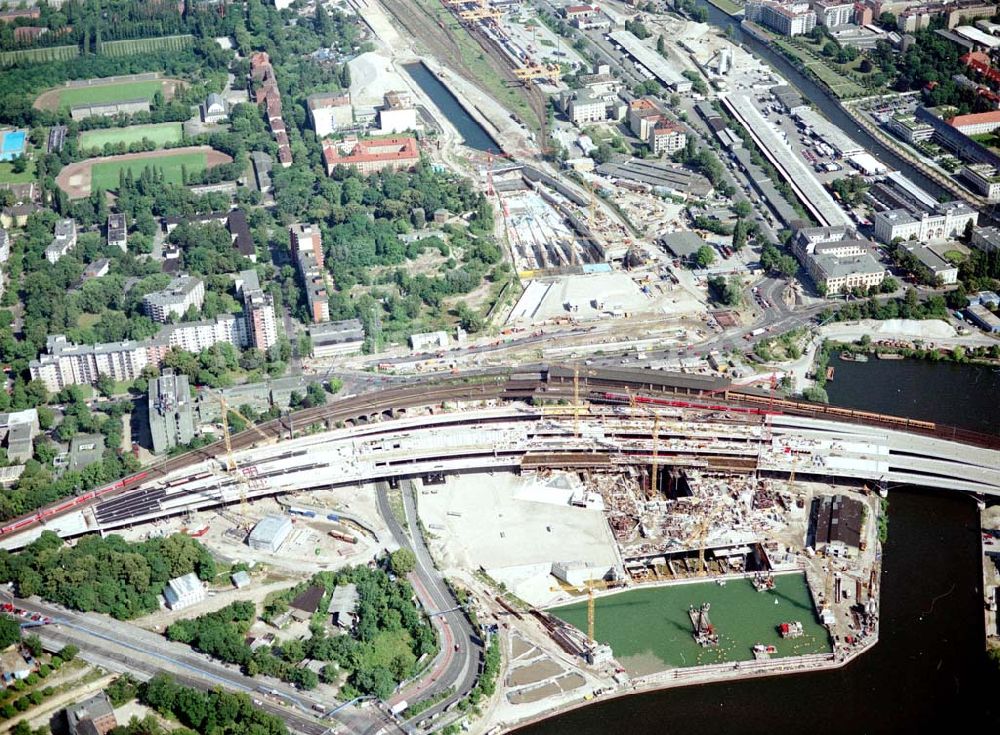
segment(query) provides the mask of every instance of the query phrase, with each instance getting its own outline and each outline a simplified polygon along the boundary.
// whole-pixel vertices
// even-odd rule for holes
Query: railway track
[[[607,375],[594,370],[587,377],[588,384],[580,394],[592,402],[625,404],[631,399],[637,402],[700,411],[717,411],[762,418],[770,414],[796,415],[842,422],[872,425],[957,441],[989,449],[1000,449],[1000,437],[988,435],[929,422],[868,412],[737,393],[727,389],[724,396],[708,394],[686,395],[674,392],[666,385],[657,390],[651,389],[647,371],[633,371],[635,376]],[[259,432],[274,439],[288,432],[290,428],[322,423],[331,428],[339,422],[366,420],[377,415],[450,401],[499,400],[525,400],[540,397],[550,401],[573,399],[573,383],[552,381],[546,366],[533,373],[484,372],[470,378],[448,379],[436,384],[392,389],[372,394],[365,394],[308,409],[258,425]],[[10,521],[0,528],[0,536],[26,529],[51,517],[73,509],[80,510],[99,501],[104,502],[130,490],[138,484],[161,479],[172,472],[202,461],[219,457],[225,450],[222,440],[147,467],[142,472],[76,498],[64,499]],[[258,431],[248,430],[232,436],[232,448],[237,451],[251,448],[261,440]],[[631,390],[628,394],[616,394],[612,390]]]

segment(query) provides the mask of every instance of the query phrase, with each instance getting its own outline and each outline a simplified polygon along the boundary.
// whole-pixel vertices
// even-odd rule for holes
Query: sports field
[[[114,190],[118,187],[120,171],[129,169],[137,178],[146,167],[160,169],[169,183],[181,183],[182,169],[186,169],[189,174],[232,161],[231,157],[208,146],[190,146],[181,148],[92,158],[66,165],[56,177],[56,184],[73,199],[88,196],[94,189]]]
[[[91,187],[107,190],[116,188],[119,184],[119,171],[126,169],[131,169],[135,178],[139,176],[145,167],[154,167],[163,171],[167,183],[182,183],[182,169],[185,168],[190,173],[200,172],[206,168],[206,154],[200,151],[160,157],[154,160],[136,159],[93,164],[92,169]]]
[[[34,109],[56,111],[78,105],[115,102],[136,99],[151,99],[157,91],[161,91],[165,99],[170,100],[184,83],[176,79],[164,78],[153,79],[149,78],[137,78],[131,77],[121,77],[104,82],[100,79],[93,79],[90,84],[75,86],[62,86],[53,88],[39,94],[33,103]]]
[[[79,146],[83,149],[102,148],[106,144],[126,143],[126,145],[148,139],[158,146],[162,146],[167,143],[177,142],[182,139],[182,123],[174,122],[111,128],[85,131],[80,134]]]
[[[678,667],[753,660],[752,647],[758,643],[777,646],[774,658],[828,652],[831,648],[828,632],[817,621],[804,575],[789,574],[775,576],[775,589],[759,593],[748,579],[730,580],[724,587],[712,582],[687,583],[637,589],[597,598],[595,602],[595,638],[612,646],[615,657],[632,675],[642,675]],[[706,601],[711,604],[710,619],[720,636],[720,644],[715,647],[702,647],[694,640],[688,610],[691,605],[697,607]],[[587,604],[582,602],[550,609],[550,613],[586,632]],[[777,629],[781,622],[802,622],[804,635],[796,639],[781,639]]]

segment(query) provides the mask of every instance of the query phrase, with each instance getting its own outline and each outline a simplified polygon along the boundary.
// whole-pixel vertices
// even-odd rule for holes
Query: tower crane
[[[587,580],[580,586],[574,586],[571,588],[578,591],[587,593],[587,634],[588,638],[591,642],[596,643],[595,632],[596,616],[595,607],[595,590],[604,590],[618,587],[622,584],[617,581],[595,580]],[[552,592],[566,592],[566,587],[554,587],[549,589]]]
[[[228,414],[230,411],[244,422],[253,430],[263,438],[267,440],[271,438],[238,410],[229,406],[223,394],[219,391],[217,395],[220,405],[224,444],[226,452],[225,467],[227,473],[237,481],[240,495],[240,515],[246,520],[248,516],[247,500],[249,481],[247,470],[254,468],[240,468],[233,453],[231,433],[229,426]]]

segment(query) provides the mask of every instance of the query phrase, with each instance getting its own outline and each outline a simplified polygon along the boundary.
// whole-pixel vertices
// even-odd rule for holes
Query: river
[[[669,733],[767,733],[771,735],[810,733],[873,733],[969,730],[1000,725],[1000,674],[988,664],[983,653],[984,629],[977,511],[974,502],[964,495],[908,489],[890,491],[890,521],[882,574],[880,643],[846,667],[835,671],[696,686],[642,694],[593,704],[522,729],[518,735],[601,735],[618,731],[638,735]],[[1000,420],[997,401],[1000,379],[990,368],[910,361],[843,362],[837,359],[835,380],[828,387],[831,403],[913,416],[996,433]]]
[[[943,361],[908,360],[892,361],[872,359],[866,363],[848,362],[832,356],[829,365],[835,368],[834,379],[825,385],[831,404],[933,421],[976,431],[995,434],[1000,432],[1000,372],[990,366],[964,365]]]

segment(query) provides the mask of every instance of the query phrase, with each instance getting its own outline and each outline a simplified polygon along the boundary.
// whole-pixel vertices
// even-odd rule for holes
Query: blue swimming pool
[[[10,131],[0,134],[0,160],[9,160],[24,153],[26,137],[26,131]]]

